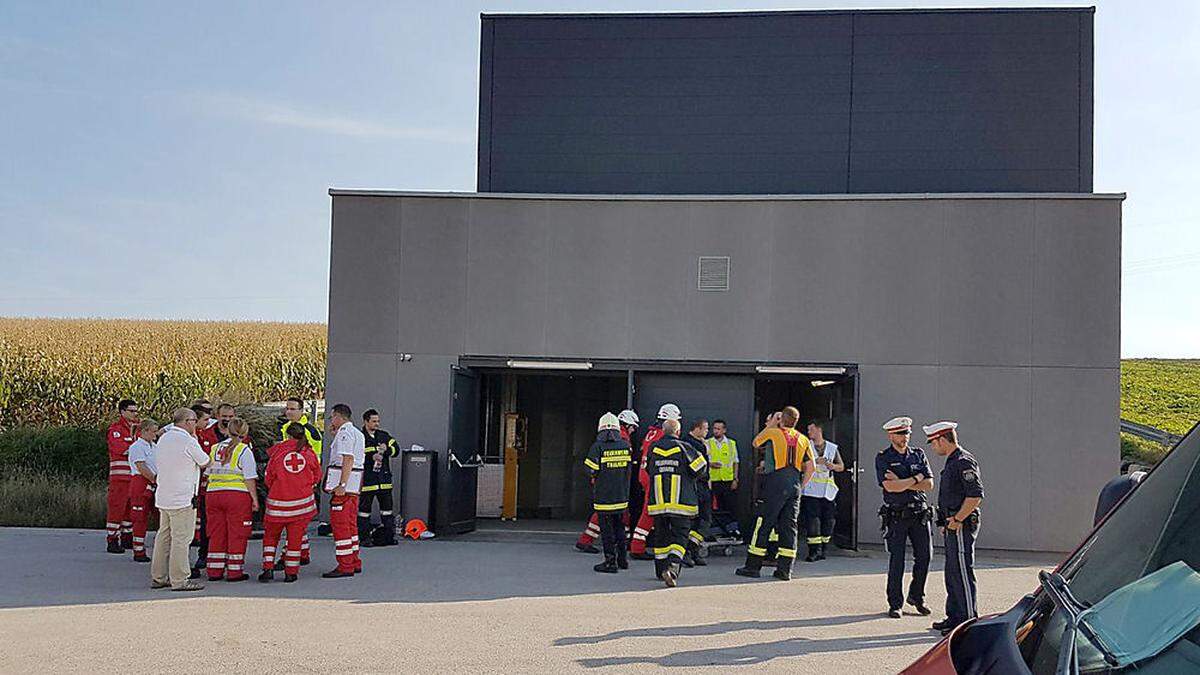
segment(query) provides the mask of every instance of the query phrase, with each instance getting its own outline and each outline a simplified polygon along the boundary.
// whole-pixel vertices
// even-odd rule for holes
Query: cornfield
[[[200,397],[235,403],[278,401],[290,396],[323,398],[326,352],[326,330],[323,324],[109,320],[19,319],[4,318],[0,320],[0,428],[64,425],[102,425],[115,418],[114,407],[121,398],[132,398],[140,404],[143,414],[163,420],[174,408]]]

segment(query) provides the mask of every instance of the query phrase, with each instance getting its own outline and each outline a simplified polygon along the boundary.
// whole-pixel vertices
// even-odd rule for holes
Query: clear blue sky
[[[0,279],[0,315],[326,320],[330,186],[447,190],[474,190],[479,13],[507,11],[623,11],[936,6],[948,3],[878,3],[605,2],[95,3],[10,0],[0,5],[0,231],[5,263]],[[1128,191],[1124,214],[1123,356],[1200,357],[1200,201],[1193,196],[1200,185],[1200,2],[1096,2],[1095,191]],[[953,6],[1062,4],[994,1]]]

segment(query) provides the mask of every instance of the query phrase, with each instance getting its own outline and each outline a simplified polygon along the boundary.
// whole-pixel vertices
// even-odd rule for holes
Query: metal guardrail
[[[1177,435],[1146,425],[1136,423],[1121,419],[1120,422],[1120,428],[1121,432],[1130,434],[1140,438],[1161,444],[1165,446],[1173,446],[1181,440],[1182,436]]]

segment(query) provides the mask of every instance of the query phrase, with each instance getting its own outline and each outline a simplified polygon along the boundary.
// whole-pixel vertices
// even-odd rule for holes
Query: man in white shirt
[[[180,408],[173,413],[172,426],[159,440],[155,448],[155,462],[157,466],[155,500],[160,516],[160,526],[156,537],[151,564],[152,588],[170,588],[174,591],[192,591],[204,589],[204,584],[189,579],[188,548],[194,533],[196,514],[194,503],[198,488],[200,473],[211,461],[196,439],[197,413],[190,408]]]
[[[814,420],[808,424],[807,435],[811,442],[815,459],[816,469],[812,479],[802,490],[801,511],[807,538],[808,552],[805,562],[812,562],[825,559],[825,548],[831,541],[836,513],[836,498],[839,490],[831,474],[845,469],[837,444],[824,438],[824,421]]]
[[[352,412],[348,405],[340,403],[331,408],[330,426],[336,433],[331,445],[329,476],[324,489],[332,494],[330,505],[330,523],[337,561],[337,568],[323,574],[323,578],[345,578],[363,570],[359,554],[359,543],[357,527],[358,504],[362,481],[365,453],[365,436],[352,422]]]

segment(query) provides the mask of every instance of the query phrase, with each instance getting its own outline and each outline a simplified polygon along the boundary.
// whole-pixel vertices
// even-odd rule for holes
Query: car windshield
[[[1136,582],[1170,566],[1185,577],[1200,569],[1200,424],[1183,439],[1058,571],[1069,586],[1069,593],[1084,609],[1113,596],[1108,602],[1134,600],[1132,607],[1126,606],[1127,613],[1154,615],[1163,596],[1144,591],[1154,585]],[[1155,654],[1144,655],[1137,664],[1119,667],[1110,664],[1087,636],[1079,634],[1075,640],[1081,672],[1122,672],[1136,668],[1139,672],[1162,673],[1200,672],[1200,630],[1188,622]],[[1042,593],[1018,634],[1023,655],[1033,673],[1055,673],[1059,667],[1060,645],[1067,619],[1065,612],[1055,604],[1052,593]],[[1140,607],[1138,603],[1156,605],[1155,609]],[[1182,639],[1173,639],[1184,632]]]

